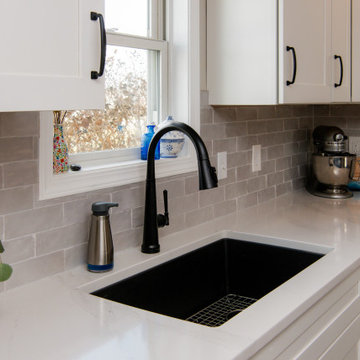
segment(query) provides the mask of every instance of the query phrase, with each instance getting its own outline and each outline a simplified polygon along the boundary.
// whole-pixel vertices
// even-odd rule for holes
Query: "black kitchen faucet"
[[[144,253],[156,253],[160,251],[160,247],[158,239],[158,228],[169,225],[167,197],[167,191],[164,189],[164,214],[157,214],[155,170],[155,150],[158,143],[163,135],[170,131],[177,130],[182,132],[189,137],[196,149],[198,163],[199,185],[200,190],[210,189],[216,187],[218,182],[215,168],[211,166],[207,150],[204,143],[195,130],[185,123],[173,121],[162,126],[153,137],[149,146],[147,158],[147,166],[146,189],[143,240],[141,251]]]

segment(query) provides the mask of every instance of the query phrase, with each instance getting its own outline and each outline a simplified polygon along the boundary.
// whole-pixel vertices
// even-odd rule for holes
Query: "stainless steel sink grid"
[[[231,318],[258,300],[256,299],[242,296],[234,294],[228,294],[195,314],[185,320],[212,327],[216,327],[221,325]]]

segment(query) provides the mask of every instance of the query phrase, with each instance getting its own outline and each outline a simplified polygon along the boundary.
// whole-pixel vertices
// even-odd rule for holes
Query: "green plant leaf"
[[[7,264],[1,263],[0,266],[0,282],[1,282],[5,281],[9,279],[12,273],[12,268],[11,266]]]

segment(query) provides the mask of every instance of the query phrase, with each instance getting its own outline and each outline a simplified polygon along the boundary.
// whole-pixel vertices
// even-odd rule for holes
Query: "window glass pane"
[[[158,52],[117,46],[108,46],[105,75],[105,94],[106,98],[105,111],[93,110],[77,111],[71,111],[67,113],[64,123],[64,134],[70,153],[76,153],[129,148],[140,147],[140,138],[145,129],[148,118],[152,121],[156,112],[158,101],[157,91],[151,91],[151,96],[148,95],[148,89],[156,88],[153,83],[158,83],[157,69],[158,65]]]
[[[150,36],[149,29],[149,23],[148,18],[149,8],[148,4],[150,0],[105,0],[106,28],[109,31],[129,34],[146,37]]]

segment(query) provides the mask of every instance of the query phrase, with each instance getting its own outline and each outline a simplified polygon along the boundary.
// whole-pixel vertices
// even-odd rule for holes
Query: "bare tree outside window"
[[[64,122],[64,134],[70,153],[77,153],[140,147],[140,138],[145,128],[147,119],[148,65],[148,51],[144,50],[114,46],[108,46],[105,75],[105,110],[77,110],[68,112]]]

